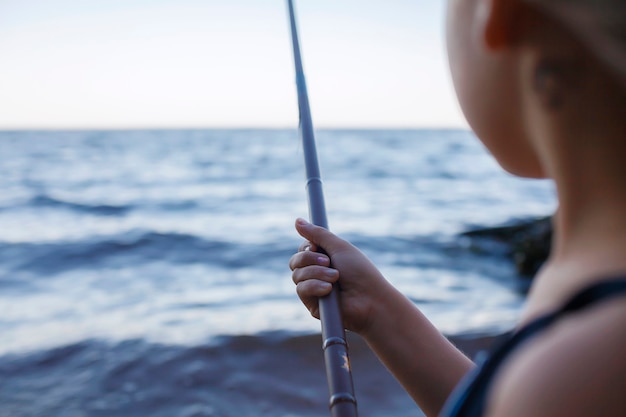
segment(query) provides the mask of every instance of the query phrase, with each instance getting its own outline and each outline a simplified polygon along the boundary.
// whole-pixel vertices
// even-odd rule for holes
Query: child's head
[[[448,0],[448,48],[450,67],[458,98],[469,124],[506,170],[515,174],[528,177],[543,177],[545,174],[537,152],[537,123],[529,123],[529,112],[538,112],[537,108],[554,115],[572,103],[569,94],[560,94],[576,90],[580,79],[590,73],[606,73],[626,96],[626,2],[622,0]]]

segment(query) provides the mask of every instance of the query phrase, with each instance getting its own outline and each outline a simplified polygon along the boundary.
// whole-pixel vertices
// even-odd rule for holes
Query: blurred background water
[[[2,416],[172,415],[191,416],[232,415],[211,407],[207,396],[199,403],[153,407],[126,378],[118,379],[119,396],[109,398],[104,378],[116,378],[116,373],[94,365],[125,360],[119,352],[133,352],[133,365],[156,390],[171,348],[184,358],[201,348],[220,349],[243,337],[254,337],[253,350],[271,356],[276,334],[284,341],[319,332],[319,323],[310,317],[297,298],[286,262],[301,242],[293,228],[295,217],[307,217],[302,151],[295,130],[257,130],[0,131],[0,403]],[[514,266],[501,253],[476,253],[460,232],[553,213],[556,204],[550,183],[513,178],[502,171],[470,132],[459,130],[322,130],[316,135],[331,229],[356,244],[377,263],[388,279],[409,296],[445,334],[498,333],[512,328],[525,299],[517,289]],[[62,392],[52,390],[69,375],[77,376]],[[86,381],[98,381],[96,388],[79,390],[82,372]],[[262,415],[258,408],[240,409],[234,415]]]

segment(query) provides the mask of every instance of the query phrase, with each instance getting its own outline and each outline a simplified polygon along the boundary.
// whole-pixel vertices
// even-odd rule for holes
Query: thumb
[[[298,218],[295,225],[296,229],[299,234],[310,242],[321,248],[330,255],[335,251],[339,250],[343,246],[344,241],[328,230],[322,227],[312,224],[301,218]]]

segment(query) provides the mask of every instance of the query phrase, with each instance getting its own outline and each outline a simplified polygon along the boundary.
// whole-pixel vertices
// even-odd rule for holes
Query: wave
[[[167,201],[120,204],[119,205],[109,204],[93,204],[69,201],[57,198],[44,194],[40,194],[31,198],[26,202],[8,206],[0,207],[0,211],[6,211],[14,209],[34,208],[35,209],[55,209],[97,216],[123,217],[133,211],[143,209],[154,209],[166,212],[186,211],[199,208],[199,202],[189,200],[177,201]]]
[[[132,340],[114,343],[97,340],[88,340],[67,346],[33,353],[0,357],[0,415],[16,417],[39,416],[56,417],[78,415],[87,417],[104,415],[124,417],[139,416],[168,416],[181,417],[291,415],[318,416],[328,412],[328,396],[320,335],[294,335],[283,331],[258,335],[221,337],[199,346],[176,346],[150,343],[143,340]],[[419,409],[375,357],[359,337],[349,333],[348,337],[356,394],[362,416],[385,415],[397,416],[420,415]],[[486,347],[493,341],[491,337],[463,337],[452,340],[470,354]]]
[[[131,211],[134,207],[133,205],[108,205],[104,204],[100,205],[94,205],[65,201],[45,195],[37,195],[29,201],[28,206],[39,208],[57,208],[70,210],[76,212],[80,212],[104,216],[121,216],[126,214]]]
[[[223,271],[250,268],[267,271],[286,273],[288,260],[296,249],[298,243],[288,239],[275,239],[258,243],[212,239],[184,233],[162,233],[140,228],[117,234],[90,236],[83,239],[68,241],[18,243],[0,241],[0,288],[18,291],[35,284],[37,279],[50,277],[72,271],[95,271],[99,269],[131,269],[138,271],[147,266],[157,264],[173,273],[181,265],[201,265]],[[376,264],[408,270],[455,272],[466,276],[470,275],[490,278],[518,293],[525,293],[531,281],[516,274],[507,249],[503,243],[494,243],[504,247],[499,251],[492,248],[488,251],[478,248],[476,243],[463,237],[441,239],[427,236],[404,237],[352,235],[346,237],[368,255]]]
[[[27,271],[50,274],[78,268],[115,267],[142,264],[154,261],[163,261],[175,264],[196,263],[217,265],[226,268],[232,268],[263,264],[272,259],[288,259],[293,251],[292,247],[282,243],[248,244],[215,240],[209,240],[188,234],[168,233],[140,230],[134,230],[116,235],[95,236],[80,240],[67,242],[39,243],[16,243],[0,242],[0,264],[11,270]]]
[[[189,234],[179,233],[162,233],[149,230],[137,229],[113,235],[99,235],[73,241],[16,243],[0,242],[0,265],[7,271],[27,271],[42,274],[52,274],[74,269],[90,269],[102,267],[115,268],[140,265],[158,261],[173,264],[189,264],[193,263],[216,266],[227,269],[257,266],[285,269],[287,261],[297,248],[291,240],[276,240],[263,243],[249,243],[233,241],[213,240]],[[401,267],[442,268],[466,271],[473,270],[486,275],[503,275],[496,270],[510,264],[505,252],[492,251],[488,254],[478,251],[472,246],[468,246],[461,238],[453,240],[441,240],[431,237],[400,238],[388,236],[369,237],[361,235],[347,236],[350,241],[378,262]],[[491,256],[491,262],[477,262],[486,256]]]

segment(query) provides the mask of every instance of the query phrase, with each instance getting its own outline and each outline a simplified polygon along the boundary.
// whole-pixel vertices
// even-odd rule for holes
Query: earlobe
[[[517,0],[478,0],[477,15],[477,20],[479,23],[483,41],[485,46],[489,50],[497,50],[511,46],[517,37],[517,32],[520,28],[519,24],[522,14],[522,8]]]

